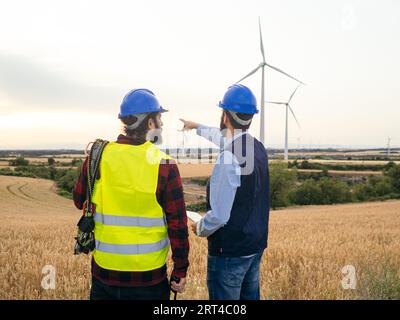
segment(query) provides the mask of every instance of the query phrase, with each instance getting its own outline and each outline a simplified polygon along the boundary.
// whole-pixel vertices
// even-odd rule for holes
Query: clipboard
[[[201,220],[202,218],[202,216],[196,212],[190,211],[186,211],[187,215],[188,218],[194,222],[197,222]]]

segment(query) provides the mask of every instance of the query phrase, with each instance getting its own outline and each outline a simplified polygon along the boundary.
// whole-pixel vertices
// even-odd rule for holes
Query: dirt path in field
[[[187,182],[183,182],[184,194],[185,203],[188,205],[188,204],[192,204],[196,203],[203,202],[206,200],[206,186],[201,186],[193,183]]]
[[[0,175],[0,199],[3,212],[12,214],[15,213],[22,213],[29,210],[33,214],[45,212],[47,209],[60,214],[70,215],[78,212],[74,207],[72,201],[64,198],[56,194],[56,188],[53,182],[49,180],[3,176]]]
[[[15,184],[11,184],[6,187],[7,191],[16,197],[20,199],[30,201],[30,200],[39,201],[39,202],[41,201],[37,199],[28,193],[30,192],[22,190],[30,184],[28,183],[17,183]]]

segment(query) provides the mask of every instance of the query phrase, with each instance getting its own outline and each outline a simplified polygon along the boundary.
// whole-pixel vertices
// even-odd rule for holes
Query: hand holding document
[[[195,212],[191,211],[187,211],[187,217],[191,220],[196,223],[202,219],[202,216],[199,214]]]

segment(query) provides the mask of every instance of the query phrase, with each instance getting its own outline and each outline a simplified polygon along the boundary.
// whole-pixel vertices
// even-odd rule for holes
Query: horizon
[[[289,147],[289,151],[302,150],[333,150],[337,151],[348,150],[353,150],[374,151],[372,150],[381,151],[379,150],[386,151],[388,147],[370,146],[347,146],[331,145],[333,146],[325,145],[303,145],[298,147],[294,146],[290,148]],[[26,148],[14,149],[0,148],[0,152],[11,151],[73,151],[84,151],[85,147],[80,148],[68,147],[51,148],[44,147],[39,148]],[[182,149],[182,146],[173,146],[161,145],[163,146],[156,146],[161,149]],[[203,149],[207,149],[211,147],[214,149],[219,149],[215,146],[205,147],[193,146],[185,146],[184,149],[195,149],[199,148]],[[267,148],[269,150],[284,150],[284,147],[280,146],[272,146]],[[390,148],[391,152],[394,151],[400,150],[400,146],[394,146]]]

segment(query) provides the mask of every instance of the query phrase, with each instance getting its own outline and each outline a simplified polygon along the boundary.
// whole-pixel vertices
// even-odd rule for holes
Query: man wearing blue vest
[[[221,151],[218,157],[207,188],[207,213],[199,222],[192,225],[192,230],[199,236],[208,238],[208,258],[207,281],[210,300],[260,300],[260,260],[267,245],[269,214],[269,177],[267,152],[263,144],[253,137],[247,131],[250,125],[254,114],[258,113],[256,105],[256,99],[250,89],[242,85],[233,85],[228,89],[219,105],[222,109],[220,128],[211,128],[194,122],[181,119],[184,123],[184,129],[197,129],[197,134],[218,145]]]

